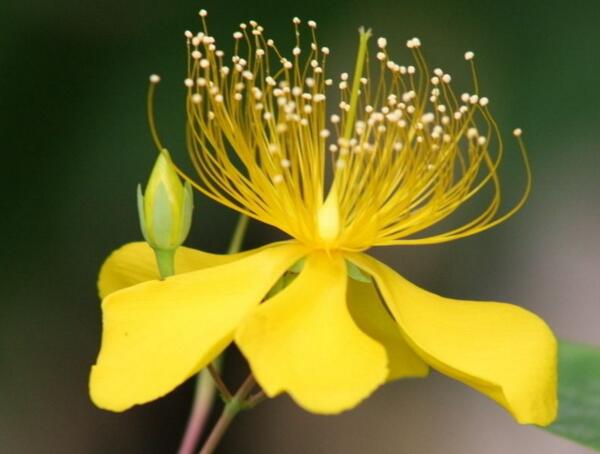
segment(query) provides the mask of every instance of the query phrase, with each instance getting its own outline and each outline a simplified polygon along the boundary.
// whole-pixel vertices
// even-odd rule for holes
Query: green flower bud
[[[193,207],[193,191],[188,181],[183,185],[174,168],[167,151],[163,150],[157,159],[146,187],[145,193],[142,194],[141,184],[137,187],[137,195],[138,211],[142,233],[147,242],[156,252],[160,270],[162,276],[173,274],[172,265],[161,265],[161,262],[168,263],[173,258],[175,249],[182,245],[188,235],[191,225],[191,218]]]

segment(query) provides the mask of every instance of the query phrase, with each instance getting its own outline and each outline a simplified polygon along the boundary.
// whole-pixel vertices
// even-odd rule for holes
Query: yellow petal
[[[539,317],[517,306],[502,303],[463,301],[444,298],[426,291],[414,285],[383,264],[363,254],[349,254],[347,258],[373,275],[389,308],[411,345],[426,362],[443,373],[468,385],[490,397],[508,410],[518,422],[548,425],[555,419],[557,409],[556,390],[556,340],[550,329]]]
[[[239,322],[250,309],[257,305],[286,269],[305,254],[305,248],[296,244],[287,244],[264,249],[249,256],[228,264],[174,276],[162,281],[150,281],[110,294],[103,302],[103,329],[102,344],[97,363],[92,369],[90,380],[90,391],[92,399],[99,407],[115,411],[122,411],[132,406],[153,400],[169,392],[214,359],[232,340],[234,331]]]
[[[159,275],[154,252],[146,242],[131,242],[116,250],[106,259],[101,268],[98,281],[99,297],[103,298],[115,291],[146,281],[159,279]],[[175,263],[175,272],[179,274],[228,263],[238,259],[248,253],[229,255],[212,254],[185,247],[181,247],[176,250]]]
[[[400,329],[381,301],[373,284],[360,282],[353,279],[348,279],[348,307],[351,314],[358,327],[366,334],[377,341],[386,348],[389,372],[387,380],[392,380],[407,377],[423,377],[428,375],[429,367],[408,345],[404,339]]]
[[[387,357],[384,347],[361,331],[354,322],[346,304],[346,267],[342,256],[337,254],[328,255],[323,252],[314,252],[309,256],[301,273],[288,287],[254,310],[243,321],[236,333],[236,342],[249,362],[256,379],[268,396],[272,397],[286,390],[301,407],[316,413],[336,413],[353,407],[375,390],[387,377]]]

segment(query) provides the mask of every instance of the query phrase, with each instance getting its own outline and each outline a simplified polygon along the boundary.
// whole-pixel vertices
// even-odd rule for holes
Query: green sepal
[[[187,237],[190,231],[191,227],[192,216],[193,210],[193,190],[191,184],[187,180],[184,185],[183,198],[181,210],[180,231],[179,240],[179,244],[183,243]]]
[[[360,282],[368,283],[372,283],[372,278],[361,270],[361,269],[351,262],[350,261],[346,261],[347,274],[349,278],[353,279]],[[298,261],[288,269],[288,272],[298,274],[301,272],[305,264],[305,258]]]
[[[138,184],[137,189],[137,207],[139,220],[140,224],[140,228],[143,236],[146,241],[149,242],[147,232],[145,215],[144,210],[144,196],[143,196],[141,184]]]
[[[289,272],[299,274],[302,270],[304,267],[306,258],[302,258],[292,265],[293,266],[288,269]]]
[[[283,290],[293,282],[297,278],[297,274],[288,270],[288,271],[283,274],[280,278],[269,291],[266,296],[266,299],[270,299]]]
[[[348,277],[360,282],[368,283],[372,283],[372,278],[368,275],[364,273],[361,269],[351,262],[346,260],[346,264]]]
[[[174,209],[165,185],[161,181],[155,188],[151,209],[151,225],[150,229],[152,238],[156,248],[161,249],[171,249],[177,246],[179,238],[175,236],[174,228],[175,226],[173,213]]]

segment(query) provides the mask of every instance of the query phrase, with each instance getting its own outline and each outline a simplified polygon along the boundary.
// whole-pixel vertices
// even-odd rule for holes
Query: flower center
[[[317,213],[317,219],[318,233],[319,237],[323,242],[326,247],[334,244],[336,239],[339,237],[341,226],[337,192],[334,187],[333,187],[323,204],[319,209]]]

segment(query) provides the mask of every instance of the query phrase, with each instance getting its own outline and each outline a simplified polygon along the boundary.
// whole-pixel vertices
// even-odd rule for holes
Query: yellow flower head
[[[452,300],[424,291],[363,252],[371,246],[438,243],[474,234],[500,223],[520,208],[529,190],[529,167],[524,159],[528,182],[523,197],[510,211],[499,215],[501,187],[498,171],[503,149],[500,133],[488,109],[488,99],[480,95],[471,51],[464,55],[472,69],[474,85],[470,93],[455,94],[450,75],[440,69],[428,70],[417,37],[407,41],[414,63],[406,66],[396,63],[388,53],[387,40],[379,37],[374,60],[369,52],[370,32],[362,30],[354,72],[333,80],[325,75],[329,49],[318,45],[315,22],[293,19],[296,41],[290,55],[285,55],[253,20],[234,33],[234,55],[226,56],[208,31],[202,11],[203,32],[186,34],[189,51],[187,86],[187,144],[200,180],[193,184],[206,195],[231,208],[288,233],[294,239],[237,255],[219,256],[181,247],[176,254],[177,275],[159,282],[149,247],[141,242],[127,245],[112,254],[101,269],[99,285],[103,303],[104,327],[101,350],[90,380],[91,396],[97,405],[117,412],[160,397],[206,366],[234,340],[246,357],[257,380],[269,397],[286,391],[301,407],[317,413],[336,413],[355,406],[384,382],[405,377],[423,377],[431,367],[481,392],[502,405],[521,423],[549,424],[556,415],[556,341],[544,321],[517,306],[501,303]],[[443,230],[434,225],[482,192],[491,194],[490,200],[476,217]],[[298,277],[278,293],[269,291],[300,259],[306,259]],[[357,269],[369,278],[354,280]]]

